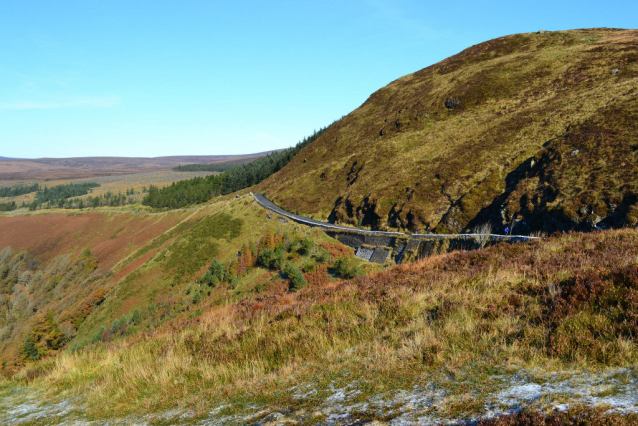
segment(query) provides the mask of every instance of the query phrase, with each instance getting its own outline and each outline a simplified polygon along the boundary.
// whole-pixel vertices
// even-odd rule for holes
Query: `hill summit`
[[[638,31],[606,28],[510,35],[479,44],[441,62],[401,78],[372,94],[360,107],[330,127],[321,137],[301,151],[286,167],[256,187],[285,209],[336,222],[382,229],[406,229],[413,232],[460,232],[488,222],[497,233],[508,227],[518,233],[638,225]]]

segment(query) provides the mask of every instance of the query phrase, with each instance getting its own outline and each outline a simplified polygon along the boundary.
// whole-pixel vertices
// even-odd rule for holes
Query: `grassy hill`
[[[356,267],[352,249],[342,245],[321,232],[271,219],[250,197],[213,204],[205,208],[156,214],[137,214],[126,212],[41,213],[28,215],[0,216],[0,361],[4,367],[13,368],[34,360],[57,354],[61,350],[77,350],[93,344],[156,329],[177,318],[195,318],[215,304],[233,303],[261,292],[286,292],[292,284],[300,286],[331,280],[329,269],[341,258],[349,259],[351,269]],[[204,276],[213,261],[218,262],[223,271],[215,278]],[[29,353],[28,340],[34,340],[37,352]],[[263,250],[271,255],[262,258]],[[336,267],[333,276],[340,274]]]
[[[633,424],[638,414],[638,314],[638,223],[638,31],[596,29],[508,36],[480,44],[442,62],[402,78],[373,94],[360,108],[288,151],[281,167],[257,167],[275,155],[228,175],[241,189],[270,176],[249,190],[263,193],[290,211],[371,228],[399,228],[414,231],[456,232],[488,223],[498,232],[514,225],[514,232],[578,230],[518,244],[497,244],[480,250],[442,254],[400,265],[377,265],[355,258],[352,250],[318,230],[286,221],[259,207],[252,197],[225,196],[198,207],[161,212],[56,210],[0,215],[0,423],[111,422],[126,424],[361,424],[372,420],[405,424],[462,424],[482,418],[481,424]],[[207,181],[202,179],[163,190],[179,199],[181,189]]]
[[[594,29],[512,35],[482,43],[429,67],[399,79],[371,95],[363,105],[338,122],[292,160],[289,165],[256,188],[287,209],[341,222],[381,229],[400,228],[416,231],[458,232],[489,220],[497,231],[513,224],[522,232],[543,229],[547,231],[636,224],[638,125],[638,30]]]
[[[222,424],[249,424],[280,408],[302,424],[317,424],[335,413],[367,419],[404,419],[408,424],[485,415],[485,411],[508,412],[512,400],[498,396],[522,385],[558,387],[534,403],[535,409],[548,410],[565,401],[575,404],[584,391],[599,399],[604,413],[615,401],[635,398],[635,381],[638,274],[635,263],[638,235],[634,229],[572,234],[516,245],[504,244],[478,251],[445,254],[351,280],[318,282],[298,293],[288,293],[278,280],[272,281],[266,270],[255,270],[270,287],[251,292],[257,278],[253,273],[234,291],[223,285],[196,305],[181,285],[152,284],[158,278],[160,255],[140,270],[141,278],[123,281],[116,292],[101,305],[78,332],[89,335],[131,307],[131,297],[144,309],[145,323],[129,325],[123,337],[119,328],[106,340],[75,351],[67,351],[21,371],[9,382],[0,383],[0,395],[18,395],[26,390],[47,392],[47,401],[72,401],[86,419],[124,418],[133,423],[144,413],[152,424],[189,423],[212,418]],[[565,400],[566,382],[572,377],[582,381]],[[161,296],[162,303],[147,309],[150,295]],[[162,312],[170,321],[158,322]],[[62,416],[69,422],[79,418]]]

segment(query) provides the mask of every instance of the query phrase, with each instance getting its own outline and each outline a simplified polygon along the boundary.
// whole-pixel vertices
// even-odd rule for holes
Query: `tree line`
[[[215,164],[196,164],[180,165],[172,169],[173,171],[180,172],[199,172],[203,171],[224,173],[236,168],[242,165],[244,163],[219,163]]]
[[[0,197],[13,197],[35,192],[39,190],[39,186],[37,183],[30,185],[22,185],[11,187],[6,187],[0,188]]]
[[[310,136],[299,142],[296,146],[258,158],[248,163],[239,165],[221,174],[175,182],[164,188],[151,187],[147,196],[143,199],[142,204],[156,208],[180,208],[188,205],[202,203],[220,195],[225,195],[257,184],[283,168],[304,148],[319,138],[331,126],[327,126],[315,132]]]
[[[12,211],[17,209],[17,206],[15,202],[13,201],[5,203],[0,203],[0,211]]]
[[[35,201],[39,204],[56,202],[74,197],[85,195],[92,189],[100,186],[100,184],[93,182],[88,182],[84,183],[79,183],[59,185],[51,187],[46,187],[39,189],[35,196]]]

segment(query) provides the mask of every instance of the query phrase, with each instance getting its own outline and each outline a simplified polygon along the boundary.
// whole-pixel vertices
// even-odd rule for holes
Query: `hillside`
[[[0,180],[37,179],[75,179],[109,175],[114,174],[127,174],[149,172],[161,170],[167,170],[182,165],[195,163],[199,164],[222,163],[245,163],[266,155],[272,151],[242,155],[177,156],[157,157],[87,157],[65,158],[15,159],[0,157]]]
[[[118,335],[112,329],[113,322],[125,317],[121,334],[132,335],[157,328],[176,318],[192,318],[218,303],[234,303],[261,291],[285,292],[291,279],[296,285],[312,284],[318,280],[332,280],[327,271],[341,258],[350,259],[351,267],[356,267],[352,249],[341,244],[319,231],[273,220],[250,198],[216,203],[201,209],[175,211],[159,214],[139,214],[128,212],[96,212],[20,214],[0,217],[0,364],[10,368],[75,347],[83,347],[96,342],[94,336],[100,331],[99,341],[107,342]],[[42,328],[59,333],[54,344],[34,336]],[[220,262],[224,275],[203,278],[208,267],[215,261]],[[31,359],[24,341],[31,338],[41,345]],[[127,321],[134,316],[138,317],[130,323],[126,334]],[[101,330],[111,330],[103,339]],[[271,249],[270,255],[260,253],[267,248]],[[366,270],[375,270],[375,266],[367,265]],[[295,274],[304,278],[294,281]]]
[[[80,350],[61,352],[56,358],[27,367],[10,381],[0,384],[0,421],[14,419],[15,413],[33,412],[32,397],[46,393],[39,412],[53,413],[59,422],[118,419],[125,423],[178,424],[250,424],[274,417],[301,424],[352,424],[356,419],[383,420],[403,424],[440,424],[509,412],[521,406],[549,412],[566,403],[577,410],[571,418],[583,418],[579,403],[609,415],[609,407],[636,414],[636,342],[638,275],[635,262],[638,234],[635,230],[611,230],[602,232],[570,234],[518,245],[503,244],[478,251],[444,254],[350,280],[317,282],[298,293],[287,292],[279,280],[258,267],[234,288],[224,282],[198,303],[193,302],[198,286],[182,284],[172,287],[162,276],[163,253],[177,253],[175,243],[154,254],[92,313],[79,329],[75,342],[88,338],[92,343]],[[272,226],[265,217],[257,219],[244,201],[221,208],[257,226]],[[136,304],[140,309],[135,321],[123,324],[118,318],[129,318]],[[237,247],[246,236],[241,233],[229,237],[230,246]],[[191,239],[197,226],[180,231],[180,236]]]
[[[397,80],[376,92],[357,110],[292,147],[221,174],[204,173],[187,181],[177,172],[98,178],[83,197],[97,199],[95,207],[63,200],[38,210],[0,213],[0,424],[100,423],[125,424],[349,425],[430,424],[530,425],[535,424],[633,424],[638,417],[638,95],[638,30],[591,29],[512,35],[474,46],[444,61]],[[451,233],[482,227],[480,233],[465,237],[472,245],[453,244],[443,236],[372,235],[364,240],[348,229],[346,238],[295,222],[244,194],[261,192],[288,211],[344,224],[379,229]],[[68,159],[45,173],[97,173],[166,165],[176,158],[118,160]],[[3,183],[3,200],[36,199],[41,182]],[[512,226],[514,233],[552,232],[539,238],[490,239],[487,223],[497,234]],[[103,204],[96,196],[123,190],[134,204]],[[386,254],[379,264],[356,257],[353,246],[372,259],[377,250]],[[410,244],[421,236],[430,245]],[[54,184],[46,194],[64,191]]]
[[[496,232],[514,224],[515,232],[570,230],[589,230],[598,227],[638,224],[637,204],[638,184],[638,30],[591,29],[512,35],[481,43],[441,62],[401,78],[372,94],[361,107],[331,126],[320,138],[300,152],[285,168],[260,184],[256,189],[286,209],[319,218],[379,229],[400,228],[412,231],[459,232],[489,221]]]

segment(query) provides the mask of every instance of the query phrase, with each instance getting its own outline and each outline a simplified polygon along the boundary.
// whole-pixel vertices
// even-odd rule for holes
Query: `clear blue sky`
[[[209,155],[256,152],[294,145],[298,140],[358,107],[371,93],[395,79],[439,61],[467,47],[489,39],[512,33],[592,27],[636,27],[637,0],[593,1],[406,1],[402,0],[302,1],[225,1],[7,0],[0,2],[0,156],[24,157]]]

